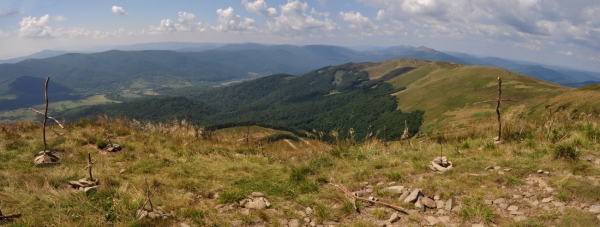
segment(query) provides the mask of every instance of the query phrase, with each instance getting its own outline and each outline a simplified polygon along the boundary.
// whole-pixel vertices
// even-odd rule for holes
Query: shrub
[[[555,147],[554,152],[554,159],[561,159],[566,161],[575,162],[579,160],[579,153],[576,149],[574,145],[570,144],[562,143],[564,144],[559,144]]]

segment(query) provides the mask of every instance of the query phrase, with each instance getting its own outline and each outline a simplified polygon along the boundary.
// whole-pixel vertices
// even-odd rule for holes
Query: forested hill
[[[324,133],[325,139],[334,139],[336,131],[339,138],[353,137],[358,141],[370,136],[400,138],[402,131],[406,120],[412,136],[418,131],[423,120],[423,111],[416,111],[405,113],[397,109],[398,101],[392,94],[401,90],[382,80],[369,80],[369,74],[362,69],[368,64],[346,64],[333,67],[327,67],[313,71],[302,76],[295,76],[284,74],[273,75],[236,85],[212,90],[185,98],[167,98],[143,100],[127,103],[106,105],[69,111],[62,116],[66,119],[93,118],[102,114],[115,117],[124,116],[141,120],[166,120],[175,118],[184,118],[193,123],[209,127],[251,123],[296,129],[315,134]],[[410,67],[404,71],[411,71]]]

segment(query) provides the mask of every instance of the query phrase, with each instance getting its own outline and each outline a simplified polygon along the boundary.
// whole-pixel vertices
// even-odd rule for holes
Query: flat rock
[[[425,207],[424,206],[422,202],[422,198],[424,197],[420,196],[416,201],[414,204],[415,207],[420,210],[424,210]]]
[[[390,217],[388,221],[391,223],[393,223],[399,220],[400,220],[400,218],[397,212],[394,212]]]
[[[437,206],[436,202],[432,199],[428,197],[422,197],[421,202],[424,205],[429,208],[436,208]]]
[[[125,173],[126,170],[124,169],[122,169],[118,172],[121,174]]]
[[[593,205],[592,207],[591,205],[588,211],[592,213],[596,213],[594,214],[600,213],[600,205]]]
[[[290,221],[289,219],[288,226],[291,227],[300,227],[300,223],[298,219],[291,219]]]
[[[439,209],[443,209],[445,204],[445,201],[443,200],[437,200],[436,203],[436,207]]]
[[[403,201],[407,203],[411,202],[415,202],[418,198],[418,197],[423,195],[420,189],[417,188],[413,190]]]
[[[265,194],[260,192],[252,192],[251,196],[252,195],[254,197],[265,197]]]
[[[91,186],[93,187],[88,187],[84,188],[85,193],[88,194],[93,193],[91,192],[96,192],[99,187],[100,186]]]
[[[409,196],[410,192],[408,191],[404,191],[400,197],[399,197],[398,201],[401,201],[402,202]]]
[[[451,211],[452,209],[452,198],[451,198],[447,200],[445,206],[445,210],[447,211]]]
[[[439,216],[438,218],[442,224],[445,224],[446,225],[450,223],[450,217],[448,216]]]
[[[562,202],[556,201],[552,201],[552,204],[556,207],[562,207],[566,205]]]
[[[244,204],[244,207],[249,209],[262,210],[267,208],[268,207],[265,201],[267,199],[260,197],[249,201]]]
[[[425,218],[431,227],[432,226],[437,224],[441,221],[439,219],[433,216],[426,216]]]
[[[477,224],[472,224],[471,227],[485,227],[485,225],[481,223]]]
[[[390,186],[392,187],[388,187],[384,189],[386,191],[397,194],[402,194],[403,192],[404,186]]]
[[[498,205],[501,210],[503,210],[507,208],[508,206],[508,204],[502,203]]]
[[[541,203],[548,203],[553,201],[555,199],[552,197],[548,197],[543,199],[542,199]]]
[[[506,203],[506,199],[502,198],[501,198],[494,200],[493,203],[496,204],[501,204]]]
[[[507,210],[510,211],[516,211],[520,208],[519,207],[512,205],[508,207]]]

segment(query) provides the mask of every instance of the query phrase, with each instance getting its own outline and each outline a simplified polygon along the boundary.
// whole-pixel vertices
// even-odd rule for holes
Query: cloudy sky
[[[59,50],[79,50],[91,47],[165,41],[190,42],[255,42],[271,44],[324,44],[350,46],[387,46],[402,45],[425,46],[440,50],[461,52],[478,55],[503,57],[590,70],[600,71],[600,1],[596,0],[221,0],[217,1],[199,0],[174,0],[168,1],[148,0],[105,1],[44,0],[1,0],[0,5],[0,59],[18,57],[46,49]]]

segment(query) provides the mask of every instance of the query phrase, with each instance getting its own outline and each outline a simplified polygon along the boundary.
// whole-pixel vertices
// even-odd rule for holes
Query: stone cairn
[[[247,198],[241,201],[240,202],[240,206],[249,209],[261,210],[266,209],[271,207],[271,203],[267,200],[264,194],[260,192],[252,192],[251,196],[246,196]]]
[[[118,144],[113,144],[110,139],[110,137],[107,133],[107,135],[104,139],[103,142],[108,140],[109,144],[106,148],[106,151],[111,152],[117,152],[121,150],[122,149],[120,145]]]
[[[453,167],[452,162],[448,161],[447,158],[448,157],[438,156],[440,157],[436,157],[432,162],[430,162],[429,166],[433,171],[444,172],[452,169]]]
[[[147,218],[154,219],[166,219],[173,218],[173,212],[169,213],[157,208],[154,208],[151,198],[152,198],[158,189],[158,187],[157,186],[151,194],[150,192],[150,188],[147,179],[146,180],[146,188],[147,186],[146,194],[147,198],[145,202],[142,206],[141,208],[136,211],[136,217],[139,219]],[[149,204],[149,207],[145,206]]]
[[[83,169],[86,170],[87,168],[89,176],[87,178],[83,178],[77,181],[69,181],[68,183],[72,188],[83,191],[87,194],[94,192],[98,189],[100,184],[98,178],[94,179],[92,175],[92,166],[98,161],[96,160],[92,161],[90,152],[89,154],[88,152],[88,161],[87,166]]]

